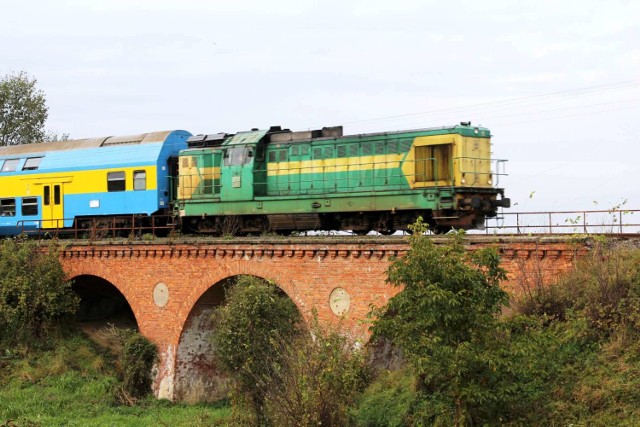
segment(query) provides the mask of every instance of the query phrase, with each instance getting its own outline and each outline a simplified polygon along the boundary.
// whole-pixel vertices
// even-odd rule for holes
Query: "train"
[[[293,131],[277,126],[233,133],[192,134],[182,129],[116,137],[107,137],[0,147],[0,235],[112,229],[146,232],[158,230],[217,235],[243,235],[270,232],[285,234],[314,230],[343,230],[359,235],[374,231],[385,235],[406,229],[420,217],[437,233],[455,229],[482,228],[486,218],[494,217],[511,203],[498,184],[504,160],[492,159],[490,129],[463,122],[458,125],[402,131],[344,135],[342,126],[325,127],[317,130]]]

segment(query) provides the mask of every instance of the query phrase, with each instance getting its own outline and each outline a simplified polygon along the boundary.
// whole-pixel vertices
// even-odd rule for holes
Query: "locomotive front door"
[[[42,216],[42,228],[45,229],[62,228],[64,225],[63,188],[63,184],[59,183],[54,184],[47,184],[43,185],[43,190],[42,199],[43,203]]]

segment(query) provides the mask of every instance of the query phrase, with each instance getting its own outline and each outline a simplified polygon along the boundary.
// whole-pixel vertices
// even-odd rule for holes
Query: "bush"
[[[282,357],[282,370],[277,374],[265,399],[265,411],[270,424],[280,426],[344,426],[350,423],[349,409],[355,407],[357,398],[367,382],[368,377],[364,362],[364,355],[362,351],[354,349],[355,344],[336,330],[323,329],[314,318],[310,334],[302,334],[292,341],[282,343],[281,351]]]
[[[57,251],[53,245],[46,250],[34,242],[15,239],[4,239],[0,245],[0,346],[9,346],[20,344],[29,347],[48,343],[48,338],[60,333],[62,325],[70,320],[77,310],[79,299],[72,289],[70,282],[65,281],[65,274],[59,261]]]
[[[366,381],[362,352],[354,350],[355,344],[334,330],[326,330],[320,327],[315,319],[309,331],[303,327],[302,320],[294,303],[273,285],[254,277],[241,276],[227,294],[226,304],[215,311],[213,339],[216,358],[235,384],[232,396],[234,425],[323,426],[343,426],[349,422],[349,408],[355,405],[356,398]]]
[[[213,318],[213,340],[215,356],[220,366],[233,381],[232,401],[234,405],[234,415],[236,423],[255,424],[266,424],[264,405],[265,398],[283,366],[281,348],[284,342],[292,342],[301,332],[300,324],[301,319],[295,304],[274,285],[252,276],[239,276],[235,284],[227,290],[226,303],[214,311]]]
[[[112,324],[100,331],[101,338],[110,342],[109,351],[115,358],[115,364],[116,372],[119,382],[114,388],[114,394],[117,401],[122,404],[130,406],[136,404],[139,399],[150,394],[152,383],[152,370],[157,358],[157,349],[155,344],[135,330],[117,328]]]
[[[409,425],[409,420],[412,408],[416,400],[415,375],[409,366],[405,366],[396,370],[381,372],[361,396],[355,416],[356,425],[360,426],[383,427],[403,427]]]
[[[121,363],[123,383],[123,388],[128,394],[134,398],[144,397],[150,393],[152,382],[151,372],[154,364],[157,358],[157,348],[151,341],[137,332],[133,332],[124,342],[122,350]]]

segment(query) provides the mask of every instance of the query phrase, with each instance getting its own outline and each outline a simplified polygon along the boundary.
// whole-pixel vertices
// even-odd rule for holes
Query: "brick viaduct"
[[[320,322],[338,324],[347,334],[367,340],[367,325],[363,322],[371,304],[381,305],[399,291],[385,282],[385,271],[392,257],[402,256],[408,249],[407,241],[396,238],[276,238],[252,240],[210,240],[206,241],[69,243],[60,250],[60,259],[69,278],[91,284],[93,280],[107,282],[119,291],[131,307],[140,331],[157,344],[160,356],[153,389],[158,397],[191,402],[216,399],[225,391],[225,385],[210,358],[211,351],[208,336],[211,309],[222,302],[224,282],[238,275],[252,275],[273,281],[293,300],[306,319],[315,308]],[[566,238],[522,237],[483,237],[469,237],[468,250],[491,245],[497,246],[509,275],[507,287],[516,289],[530,280],[546,282],[569,268],[576,256],[589,250],[588,240],[569,243]],[[336,288],[339,296],[331,306],[330,297]]]

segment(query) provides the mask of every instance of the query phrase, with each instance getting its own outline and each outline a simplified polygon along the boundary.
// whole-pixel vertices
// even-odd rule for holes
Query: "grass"
[[[230,408],[224,404],[210,405],[184,405],[149,397],[140,401],[134,406],[125,406],[118,404],[113,392],[118,382],[109,355],[97,347],[88,338],[75,334],[57,342],[54,348],[44,351],[37,351],[26,354],[11,354],[0,360],[0,426],[201,426],[224,425],[230,413]]]

